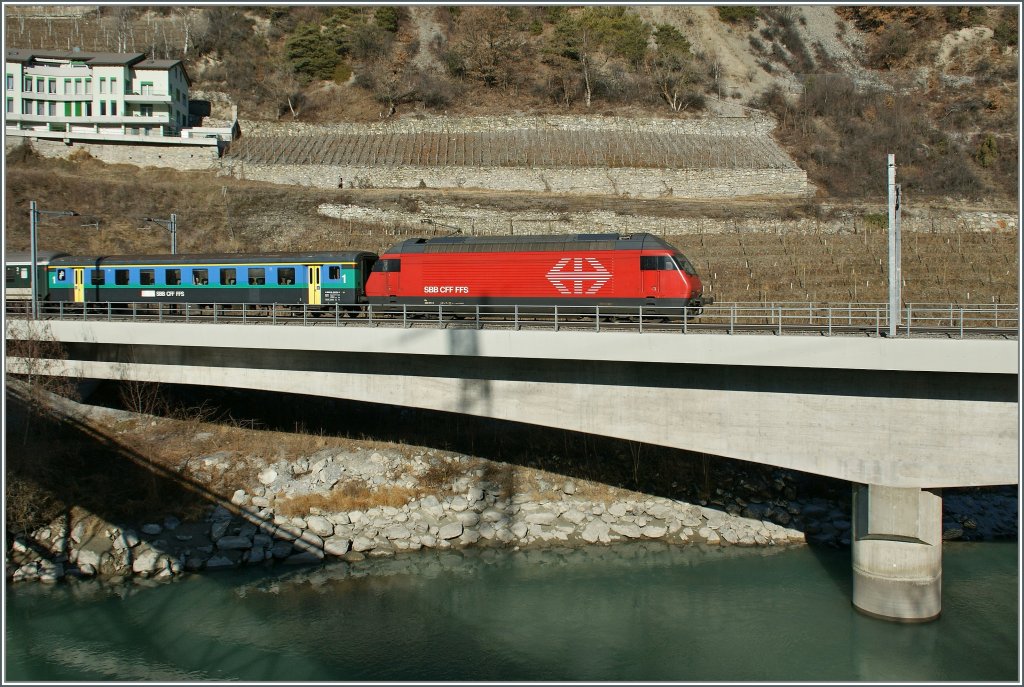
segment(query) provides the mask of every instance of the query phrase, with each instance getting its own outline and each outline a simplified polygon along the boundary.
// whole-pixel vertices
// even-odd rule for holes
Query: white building
[[[50,137],[98,138],[137,137],[179,137],[189,124],[189,90],[191,82],[180,60],[149,60],[143,53],[104,53],[8,48],[6,52],[5,109],[5,128],[8,134]]]

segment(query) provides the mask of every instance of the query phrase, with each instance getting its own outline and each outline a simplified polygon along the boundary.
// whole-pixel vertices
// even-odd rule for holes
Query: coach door
[[[321,266],[308,266],[308,303],[312,305],[321,305]]]
[[[84,296],[84,269],[80,268],[74,268],[73,272],[74,284],[74,302],[83,303],[85,299]]]

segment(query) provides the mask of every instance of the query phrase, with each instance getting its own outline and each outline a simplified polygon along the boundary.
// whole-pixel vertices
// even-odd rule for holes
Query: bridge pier
[[[860,611],[868,615],[898,622],[924,622],[937,619],[941,612],[942,532],[942,503],[940,490],[862,485],[853,487],[853,536],[852,540],[853,604]]]

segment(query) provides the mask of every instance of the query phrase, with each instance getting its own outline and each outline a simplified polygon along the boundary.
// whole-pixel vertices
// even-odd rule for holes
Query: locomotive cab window
[[[169,286],[180,285],[181,283],[181,270],[176,268],[174,269],[165,269],[165,284]]]
[[[696,270],[684,255],[680,253],[674,253],[673,258],[678,268],[687,274],[696,276]]]
[[[276,271],[278,272],[277,283],[280,285],[287,285],[295,283],[295,268],[289,267],[287,268],[280,268]]]
[[[106,281],[106,275],[104,270],[100,269],[92,269],[91,272],[90,283],[95,286],[105,285]]]
[[[151,285],[155,284],[155,270],[151,269],[144,269],[140,271],[140,285]]]
[[[115,269],[115,285],[129,285],[129,269]]]
[[[209,282],[208,270],[204,268],[200,269],[192,269],[193,279],[193,285],[207,285]]]
[[[220,283],[223,285],[232,285],[236,284],[236,268],[220,268]]]
[[[265,285],[265,268],[248,268],[248,283],[251,285]]]
[[[374,264],[372,272],[401,272],[401,259],[380,259]]]

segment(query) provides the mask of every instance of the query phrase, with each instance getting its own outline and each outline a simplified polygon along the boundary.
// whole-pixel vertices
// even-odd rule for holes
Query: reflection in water
[[[849,552],[828,550],[673,547],[659,543],[554,551],[434,552],[308,568],[224,571],[162,584],[105,585],[97,582],[51,587],[28,585],[7,588],[7,679],[164,681],[218,679],[286,681],[339,680],[908,680],[1011,680],[1017,676],[1017,550],[1014,544],[946,545],[943,618],[927,625],[899,625],[864,617],[849,605]]]

